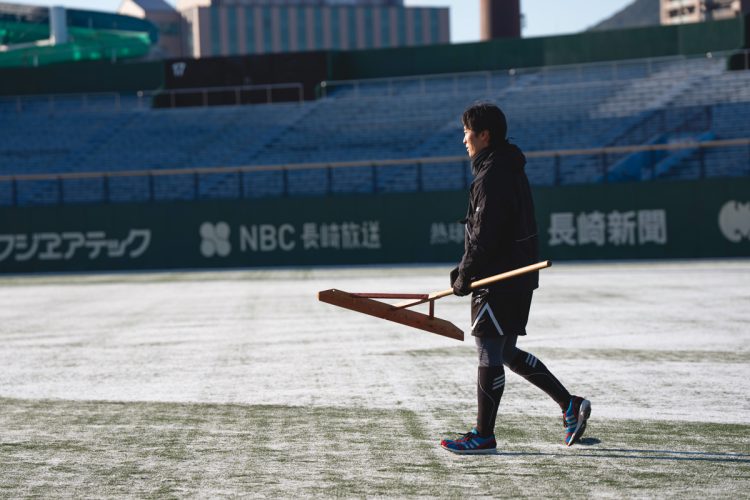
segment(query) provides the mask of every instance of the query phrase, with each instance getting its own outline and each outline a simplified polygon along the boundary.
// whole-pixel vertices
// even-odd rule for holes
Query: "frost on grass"
[[[510,373],[497,424],[502,454],[481,460],[450,456],[436,446],[441,436],[468,431],[474,417],[476,367],[471,336],[464,344],[317,302],[317,290],[426,292],[445,289],[448,267],[341,269],[0,278],[0,399],[0,491],[10,494],[47,496],[58,487],[72,495],[219,495],[226,494],[303,495],[462,495],[466,485],[497,495],[557,496],[563,477],[592,496],[653,496],[652,487],[666,485],[665,496],[717,492],[726,497],[747,490],[750,374],[750,261],[704,262],[558,265],[541,272],[542,288],[535,294],[528,334],[518,344],[544,361],[570,390],[593,400],[593,418],[586,445],[573,450],[562,449],[559,410],[544,394]],[[450,297],[437,302],[437,315],[468,329],[468,300]]]
[[[216,404],[0,400],[4,410],[0,416],[0,491],[19,496],[131,496],[205,496],[261,494],[268,497],[351,496],[465,496],[468,490],[486,496],[557,496],[565,494],[589,496],[654,495],[669,497],[735,496],[750,488],[750,425],[710,424],[691,426],[669,421],[598,421],[593,423],[583,444],[570,449],[559,444],[561,431],[558,419],[501,414],[498,426],[499,454],[482,457],[454,456],[439,448],[434,430],[445,435],[462,428],[462,415],[456,412],[418,413],[413,411],[341,407],[252,406]]]

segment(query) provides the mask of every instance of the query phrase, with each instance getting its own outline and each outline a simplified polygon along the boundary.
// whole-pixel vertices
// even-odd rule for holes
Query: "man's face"
[[[479,152],[489,146],[489,131],[485,130],[477,134],[473,131],[465,127],[464,128],[464,134],[463,143],[465,146],[469,156],[472,157]]]

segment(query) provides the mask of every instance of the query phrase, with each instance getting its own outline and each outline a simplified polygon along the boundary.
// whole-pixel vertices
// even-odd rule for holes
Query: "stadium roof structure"
[[[175,8],[164,0],[122,0],[121,5],[118,11],[121,9],[123,4],[130,3],[134,4],[139,7],[144,11],[166,11],[171,12],[175,10]]]
[[[55,43],[51,42],[50,9],[43,7],[34,7],[14,4],[0,3],[0,67],[38,66],[55,63],[88,60],[114,60],[139,58],[147,55],[158,39],[158,28],[148,21],[129,16],[102,12],[72,9],[65,10],[68,38],[66,43]]]

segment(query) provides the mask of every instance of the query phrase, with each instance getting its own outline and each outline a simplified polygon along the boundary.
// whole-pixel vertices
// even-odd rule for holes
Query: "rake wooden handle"
[[[551,266],[551,261],[548,260],[492,276],[475,281],[469,286],[472,290],[483,287],[514,277],[543,269]],[[428,300],[433,300],[444,297],[449,295],[453,295],[453,289],[448,289],[438,292],[434,292],[429,295]]]
[[[546,260],[541,262],[478,280],[474,282],[470,285],[470,289],[474,290],[504,280],[514,277],[543,269],[551,266],[551,261]],[[453,288],[441,291],[430,293],[427,298],[413,301],[408,301],[396,304],[392,307],[399,309],[421,304],[439,299],[453,294]]]

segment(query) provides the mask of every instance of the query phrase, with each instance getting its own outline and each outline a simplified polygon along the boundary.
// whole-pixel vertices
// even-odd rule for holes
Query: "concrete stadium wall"
[[[232,85],[249,81],[255,83],[304,82],[319,74],[317,80],[337,80],[508,69],[682,55],[703,54],[714,51],[728,51],[747,46],[749,16],[719,21],[670,26],[659,26],[536,38],[495,40],[484,42],[385,49],[288,53],[197,60],[187,59],[134,63],[78,62],[35,68],[0,68],[0,95],[79,92],[152,90],[162,88],[180,88],[186,86]],[[191,78],[181,71],[184,86],[171,76],[175,62],[185,62],[199,70],[214,71],[213,77]]]
[[[144,204],[72,205],[0,209],[0,273],[21,273],[80,271],[335,265],[385,263],[457,262],[462,252],[463,227],[456,221],[464,215],[467,194],[461,191],[336,197],[160,203]],[[542,259],[602,259],[750,257],[750,178],[719,180],[598,185],[535,189]]]
[[[474,43],[331,53],[331,79],[338,80],[473,71],[574,64],[668,56],[705,54],[711,52],[733,50],[746,46],[747,25],[750,21],[749,16],[718,21],[670,26],[658,26],[607,31],[586,32],[569,35],[519,39],[506,39]]]
[[[24,95],[62,93],[108,92],[135,92],[139,90],[157,89],[163,86],[164,66],[162,62],[126,62],[113,64],[100,61],[83,61],[75,63],[67,63],[55,64],[33,68],[0,68],[0,95]]]

